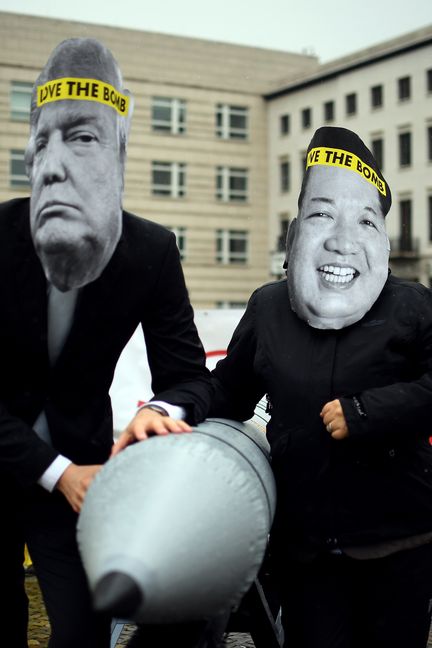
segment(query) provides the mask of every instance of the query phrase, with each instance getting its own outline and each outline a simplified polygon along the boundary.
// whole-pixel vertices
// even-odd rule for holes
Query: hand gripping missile
[[[78,543],[89,582],[95,608],[119,617],[146,623],[172,623],[209,618],[236,607],[256,576],[262,561],[275,508],[276,494],[274,480],[268,460],[269,450],[264,434],[252,423],[243,424],[223,419],[209,419],[191,432],[155,437],[129,447],[107,463],[94,480],[87,494],[78,524]]]

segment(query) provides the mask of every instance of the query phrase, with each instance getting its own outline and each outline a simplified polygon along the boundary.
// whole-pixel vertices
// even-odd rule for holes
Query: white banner
[[[122,354],[117,365],[112,386],[110,392],[112,403],[114,419],[114,429],[116,433],[122,430],[133,417],[139,404],[150,399],[152,395],[151,386],[151,377],[148,365],[145,345],[142,330],[138,327]],[[226,355],[226,349],[233,332],[239,321],[244,311],[239,309],[219,309],[215,310],[195,310],[195,322],[207,355],[207,365],[211,370],[216,365],[217,361]]]

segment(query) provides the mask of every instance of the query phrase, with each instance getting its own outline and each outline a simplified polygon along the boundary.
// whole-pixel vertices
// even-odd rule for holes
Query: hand
[[[340,440],[347,438],[349,436],[349,432],[346,421],[340,401],[336,399],[325,404],[320,414],[328,432],[329,432],[333,439]]]
[[[117,441],[113,446],[111,452],[111,457],[113,457],[130,444],[147,439],[152,435],[165,435],[171,433],[191,432],[192,428],[185,422],[181,420],[176,420],[161,414],[149,408],[142,408],[135,416],[126,428],[121,434]]]
[[[86,465],[80,466],[72,463],[65,470],[57,482],[56,487],[66,498],[73,509],[76,513],[80,512],[86,493],[94,477],[101,468],[101,465]]]

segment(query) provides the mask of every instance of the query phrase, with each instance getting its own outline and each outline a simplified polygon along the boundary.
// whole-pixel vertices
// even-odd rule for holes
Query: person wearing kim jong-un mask
[[[298,202],[298,215],[290,226],[287,239],[287,278],[256,289],[231,341],[226,358],[219,362],[213,374],[216,395],[210,415],[248,419],[259,399],[267,395],[269,418],[267,429],[278,492],[278,508],[272,532],[272,555],[281,598],[286,645],[304,648],[425,647],[428,639],[432,591],[432,452],[430,425],[432,414],[432,293],[420,284],[394,277],[388,270],[389,246],[385,223],[391,204],[391,191],[371,152],[356,134],[343,128],[322,127],[315,133],[307,150],[306,167]]]

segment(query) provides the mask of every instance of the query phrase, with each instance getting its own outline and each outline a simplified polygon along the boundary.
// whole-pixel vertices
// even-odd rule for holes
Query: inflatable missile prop
[[[120,617],[146,623],[172,623],[209,618],[236,607],[256,577],[264,555],[275,508],[276,490],[269,462],[269,448],[263,432],[250,422],[244,424],[224,419],[208,419],[192,432],[155,437],[129,447],[109,461],[95,478],[87,494],[78,522],[78,543],[96,609]]]

